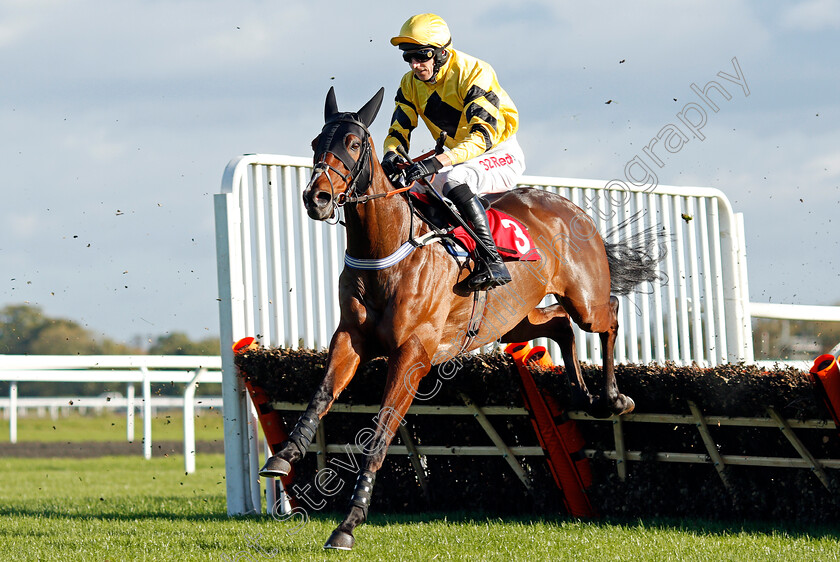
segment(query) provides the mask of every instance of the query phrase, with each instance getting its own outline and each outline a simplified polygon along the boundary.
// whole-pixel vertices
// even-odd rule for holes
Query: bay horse
[[[320,420],[349,383],[361,363],[376,357],[387,356],[387,376],[375,431],[363,449],[364,457],[347,514],[323,547],[350,551],[354,544],[353,529],[366,520],[375,474],[383,463],[389,445],[417,393],[417,385],[434,365],[494,341],[519,342],[547,336],[559,343],[576,405],[602,417],[630,412],[635,402],[618,391],[614,374],[613,350],[618,328],[618,299],[611,294],[611,287],[620,294],[629,292],[636,284],[655,278],[655,259],[626,244],[605,244],[586,212],[559,195],[535,188],[515,188],[496,198],[492,205],[522,222],[538,245],[539,261],[513,261],[508,264],[513,280],[508,285],[488,291],[487,307],[499,311],[493,324],[484,321],[474,338],[464,337],[474,304],[474,295],[457,288],[468,272],[438,243],[407,249],[405,243],[422,235],[429,227],[414,218],[405,193],[393,197],[394,187],[379,164],[368,130],[382,103],[384,87],[356,113],[339,112],[332,87],[325,101],[325,125],[313,144],[315,167],[302,196],[309,218],[328,221],[343,205],[346,227],[346,261],[383,260],[381,269],[358,269],[347,264],[339,278],[340,322],[331,340],[325,376],[288,438],[260,471],[261,476],[276,477],[288,474],[292,464],[302,458],[313,439]],[[603,387],[599,396],[591,396],[582,377],[576,353],[572,320],[586,331],[600,334],[603,352]],[[537,308],[546,295],[555,295],[558,304]]]

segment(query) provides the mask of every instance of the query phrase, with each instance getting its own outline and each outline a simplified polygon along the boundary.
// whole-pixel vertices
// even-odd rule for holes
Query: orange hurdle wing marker
[[[810,373],[817,387],[822,390],[824,402],[832,417],[839,432],[840,430],[840,367],[836,358],[833,355],[825,354],[818,357],[815,361]]]
[[[558,487],[563,493],[567,511],[574,516],[590,517],[598,515],[584,490],[591,485],[592,479],[589,459],[583,456],[584,441],[574,421],[567,418],[554,399],[546,393],[539,390],[528,368],[529,362],[547,370],[554,366],[546,347],[538,346],[533,348],[527,343],[516,343],[506,346],[505,351],[512,356],[519,372],[524,403],[530,414],[531,420],[540,443],[547,455],[550,470]]]

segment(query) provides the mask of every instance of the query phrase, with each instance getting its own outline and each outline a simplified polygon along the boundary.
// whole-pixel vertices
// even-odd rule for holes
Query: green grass
[[[370,522],[356,530],[357,544],[353,552],[323,552],[322,545],[339,520],[339,515],[314,512],[304,525],[300,520],[281,522],[266,516],[226,517],[223,455],[198,455],[196,474],[184,475],[182,456],[156,457],[147,461],[137,456],[105,457],[89,459],[0,459],[0,560],[83,560],[389,560],[527,560],[690,560],[787,561],[840,559],[840,530],[814,526],[804,529],[757,525],[742,527],[702,521],[577,521],[560,517],[490,518],[477,514],[422,514],[410,516],[377,515],[375,495]],[[20,421],[21,440],[65,440],[124,439],[125,426],[110,426],[119,421],[105,416],[71,417],[56,421],[31,418]],[[156,440],[181,438],[181,419],[156,417],[153,435]],[[221,421],[215,414],[197,419],[197,432],[206,431],[204,439],[219,439]]]
[[[67,416],[62,416],[54,420],[49,417],[40,418],[33,415],[18,418],[17,427],[18,442],[45,442],[90,441],[106,442],[113,441],[126,441],[127,420],[124,414],[105,413],[98,415],[93,414],[81,415],[75,412]],[[158,413],[152,420],[152,441],[181,441],[183,437],[183,415],[177,410]],[[223,439],[223,427],[222,417],[219,412],[212,410],[199,410],[195,419],[196,441],[214,441]],[[137,414],[134,419],[135,433],[135,441],[140,442],[143,437],[143,417]],[[0,441],[8,441],[9,433],[9,421],[0,419]]]
[[[300,520],[281,522],[265,516],[228,518],[225,514],[223,456],[199,454],[196,474],[184,475],[182,458],[174,456],[147,461],[132,456],[89,459],[0,459],[0,552],[3,560],[339,560],[751,560],[840,560],[838,533],[814,527],[806,533],[758,526],[746,529],[704,522],[583,522],[560,518],[512,519],[486,518],[475,514],[398,516],[372,515],[371,522],[357,529],[357,548],[351,553],[324,552],[320,546],[338,522],[336,515],[316,513],[302,526]]]

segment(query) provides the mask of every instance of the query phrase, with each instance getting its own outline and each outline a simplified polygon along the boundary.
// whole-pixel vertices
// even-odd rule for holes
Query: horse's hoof
[[[587,412],[593,417],[603,419],[608,418],[614,415],[618,416],[632,412],[635,407],[634,401],[628,396],[620,394],[612,401],[606,400],[599,396],[593,402],[592,406]]]
[[[343,550],[347,551],[352,550],[354,543],[354,539],[353,535],[337,529],[331,535],[324,545],[323,549]]]
[[[275,455],[268,459],[263,467],[259,472],[260,477],[275,478],[288,475],[291,470],[291,466],[289,462]]]
[[[619,394],[618,398],[612,405],[614,415],[620,415],[627,414],[633,411],[635,407],[635,403],[631,397],[622,394]]]

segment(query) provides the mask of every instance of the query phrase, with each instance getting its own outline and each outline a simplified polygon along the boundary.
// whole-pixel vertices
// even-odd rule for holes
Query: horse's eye
[[[358,151],[360,148],[361,144],[359,141],[355,141],[351,143],[350,149],[354,151]]]

